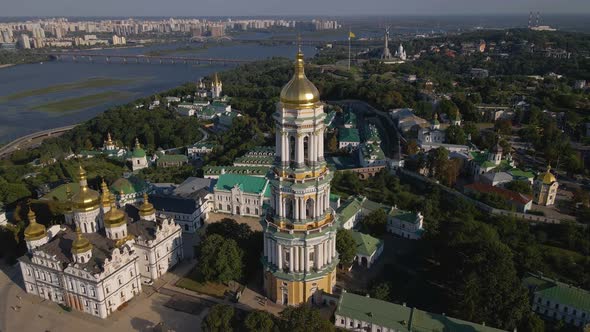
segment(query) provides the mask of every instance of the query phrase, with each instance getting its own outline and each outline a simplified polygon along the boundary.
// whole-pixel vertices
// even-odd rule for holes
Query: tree
[[[205,237],[200,247],[199,264],[200,271],[205,281],[210,281],[226,283],[232,280],[239,280],[242,276],[242,262],[243,252],[238,246],[235,240],[231,239],[227,239],[217,234],[213,234]]]
[[[444,99],[440,102],[438,106],[440,112],[445,114],[448,116],[450,116],[454,114],[459,111],[458,107],[457,106],[453,101]]]
[[[415,155],[419,150],[418,144],[417,144],[416,140],[409,140],[407,144],[407,153],[410,155]]]
[[[361,225],[362,231],[370,234],[373,236],[378,237],[382,235],[386,232],[387,216],[386,212],[383,209],[379,208],[363,218]]]
[[[580,158],[577,154],[573,153],[571,153],[566,157],[565,164],[565,168],[568,175],[568,176],[572,176],[573,174],[577,174],[581,173],[584,169],[583,161]]]
[[[370,293],[371,297],[382,300],[387,301],[391,300],[390,299],[390,284],[387,282],[380,282],[372,287],[370,291]]]
[[[275,323],[273,317],[270,313],[264,311],[256,310],[249,313],[245,319],[244,324],[247,330],[251,332],[272,332],[275,328]]]
[[[330,153],[334,153],[338,151],[338,142],[335,134],[333,134],[329,136],[328,143],[328,150]]]
[[[451,312],[458,317],[466,320],[478,322],[485,322],[504,329],[512,330],[519,324],[526,313],[530,310],[527,291],[522,286],[516,271],[510,248],[501,242],[497,232],[490,226],[481,222],[470,219],[456,217],[442,224],[433,247],[433,254],[439,264],[438,278],[447,293],[447,300],[450,305]]]
[[[353,238],[351,230],[342,229],[337,230],[336,243],[336,249],[339,255],[340,263],[345,267],[349,267],[353,262],[354,258],[356,254],[356,243]]]
[[[209,311],[202,323],[202,330],[210,332],[220,332],[233,331],[232,324],[232,320],[234,316],[234,309],[231,305],[215,304]]]
[[[452,125],[445,130],[445,136],[447,143],[452,144],[457,144],[464,145],[466,142],[466,136],[463,130],[460,126]]]
[[[325,332],[336,331],[332,323],[321,316],[319,311],[304,304],[297,307],[289,307],[285,309],[280,313],[281,323],[281,331],[297,332],[318,331],[327,331]]]
[[[513,181],[506,183],[505,186],[507,189],[520,193],[527,195],[531,195],[532,194],[532,190],[531,186],[529,182],[524,180],[513,180]]]

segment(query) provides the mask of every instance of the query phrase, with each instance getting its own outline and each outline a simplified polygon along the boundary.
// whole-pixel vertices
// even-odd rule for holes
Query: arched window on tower
[[[289,141],[289,162],[294,162],[295,160],[295,148],[296,150],[295,142],[295,138],[294,136],[290,136]]]
[[[309,136],[305,136],[303,141],[304,147],[304,160],[305,164],[309,165]]]
[[[292,199],[288,198],[286,198],[285,204],[286,208],[286,212],[285,216],[290,219],[294,218],[293,217],[294,206],[294,202]]]
[[[313,218],[315,217],[314,208],[314,200],[311,198],[309,198],[306,202],[306,218]]]

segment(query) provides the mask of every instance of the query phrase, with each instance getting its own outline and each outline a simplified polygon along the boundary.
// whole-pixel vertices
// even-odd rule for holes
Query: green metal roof
[[[377,251],[377,249],[383,245],[383,241],[374,237],[370,235],[355,231],[352,231],[351,234],[356,243],[356,251],[357,255],[370,256]]]
[[[360,137],[358,129],[354,128],[340,128],[339,131],[339,141],[344,142],[360,142]]]
[[[267,174],[270,168],[267,166],[207,166],[203,168],[203,170],[205,175],[218,175],[222,174],[231,174],[252,175],[263,176]]]
[[[417,214],[412,212],[396,209],[392,209],[392,211],[390,211],[389,215],[395,218],[402,220],[402,221],[414,224],[418,223],[418,221]]]
[[[273,156],[266,156],[262,155],[260,156],[250,155],[246,155],[236,158],[234,161],[234,165],[239,164],[263,165],[272,165],[274,162],[275,157]]]
[[[55,188],[51,191],[43,196],[44,199],[50,200],[67,201],[66,188],[69,184],[72,194],[74,195],[78,193],[80,189],[79,183],[75,182],[72,183],[66,184],[64,184],[59,186]]]
[[[379,325],[400,331],[410,331],[409,327],[412,309],[407,307],[384,301],[346,292],[341,295],[335,314]]]
[[[337,211],[337,215],[339,216],[341,220],[348,220],[361,210],[362,206],[362,200],[358,197],[355,196],[351,198],[342,203],[341,204]]]
[[[487,326],[450,317],[443,315],[431,313],[414,308],[412,310],[411,330],[415,332],[451,331],[454,332],[473,332],[477,331],[482,332],[498,332],[503,330]]]
[[[146,153],[145,150],[139,147],[135,147],[133,150],[132,155],[133,157],[138,158],[146,157]]]
[[[545,277],[531,274],[528,277],[524,278],[523,283],[528,287],[532,287],[537,295],[549,300],[561,303],[570,307],[590,312],[590,292],[586,290],[579,288]]]
[[[120,178],[115,181],[110,187],[111,191],[115,193],[120,194],[123,189],[125,194],[131,194],[145,191],[149,186],[145,181],[135,176],[132,176],[128,178]]]
[[[330,198],[329,196],[330,201],[336,201],[341,198],[339,197],[341,196],[332,193],[330,193]]]
[[[345,292],[341,296],[335,314],[374,324],[391,329],[408,332],[439,332],[443,331],[462,332],[499,332],[503,330],[433,313],[429,313],[421,310],[368,297]]]
[[[216,184],[215,185],[215,190],[222,190],[229,191],[236,185],[238,185],[242,191],[249,193],[260,194],[264,193],[266,189],[268,181],[266,178],[252,176],[231,174],[223,174],[220,175]]]

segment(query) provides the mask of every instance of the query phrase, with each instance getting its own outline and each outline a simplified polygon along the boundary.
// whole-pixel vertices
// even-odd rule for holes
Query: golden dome
[[[112,203],[111,201],[111,209],[105,214],[104,219],[104,223],[105,227],[109,228],[116,227],[123,225],[126,221],[126,217],[124,212],[117,208],[113,201]]]
[[[102,206],[105,208],[109,206],[110,206],[111,199],[111,195],[107,185],[103,177],[101,185],[102,199],[101,197]]]
[[[86,172],[80,164],[79,169],[79,174],[80,188],[79,192],[72,197],[72,202],[75,209],[82,212],[89,211],[99,208],[100,196],[98,192],[89,188],[87,184]]]
[[[104,142],[108,145],[112,145],[113,143],[112,139],[111,134],[109,131],[107,134],[107,140]]]
[[[296,57],[294,74],[292,78],[283,88],[280,94],[280,101],[288,107],[301,108],[310,108],[315,106],[315,105],[320,99],[319,91],[315,86],[306,76],[304,70],[304,60],[303,53],[299,50]]]
[[[28,215],[29,225],[25,228],[24,235],[26,241],[31,241],[40,239],[46,236],[46,227],[43,225],[36,222],[36,215],[29,206],[29,210]]]
[[[87,252],[87,251],[92,249],[92,244],[83,236],[79,226],[76,229],[77,236],[75,240],[73,241],[71,250],[73,254],[77,254]]]
[[[143,217],[151,215],[155,213],[155,210],[153,204],[151,204],[148,200],[148,194],[144,192],[143,197],[143,202],[140,207],[139,210],[139,215]]]
[[[549,185],[555,182],[556,182],[556,178],[551,172],[551,166],[549,165],[546,172],[541,175],[541,180],[542,178],[543,183]]]

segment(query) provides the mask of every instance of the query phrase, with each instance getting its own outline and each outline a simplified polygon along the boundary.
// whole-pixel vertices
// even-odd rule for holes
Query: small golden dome
[[[280,101],[288,107],[299,108],[309,108],[314,107],[316,103],[320,101],[320,95],[318,90],[312,82],[306,77],[304,69],[304,60],[303,53],[299,50],[296,57],[294,74],[292,78],[283,88],[280,94]]]
[[[139,215],[143,217],[151,215],[155,213],[155,210],[153,204],[151,204],[148,200],[148,194],[144,192],[143,197],[143,202],[140,207],[139,210]]]
[[[110,206],[111,199],[111,195],[107,185],[103,177],[101,184],[102,199],[101,197],[102,206],[106,208],[106,207]]]
[[[28,215],[29,225],[25,228],[24,235],[26,241],[31,241],[40,239],[46,236],[46,227],[43,225],[36,222],[36,215],[29,206],[29,210]]]
[[[72,201],[73,205],[76,210],[84,212],[93,210],[99,207],[100,198],[100,194],[96,191],[88,188],[87,182],[86,173],[82,166],[80,164],[79,169],[79,174],[80,188],[79,192],[72,197]]]
[[[87,251],[92,249],[92,245],[89,240],[86,239],[83,235],[81,231],[79,225],[76,229],[77,236],[75,240],[73,241],[71,250],[73,254],[77,254],[87,252]]]
[[[107,140],[104,142],[108,145],[112,145],[113,143],[112,139],[111,134],[109,131],[107,134]]]
[[[111,201],[111,209],[105,214],[104,219],[104,223],[105,227],[109,228],[116,227],[123,225],[126,221],[126,217],[124,212],[117,208],[113,201],[112,203]]]
[[[546,172],[541,175],[541,180],[542,178],[543,183],[549,185],[555,182],[556,182],[556,178],[551,172],[551,166],[549,165]]]

